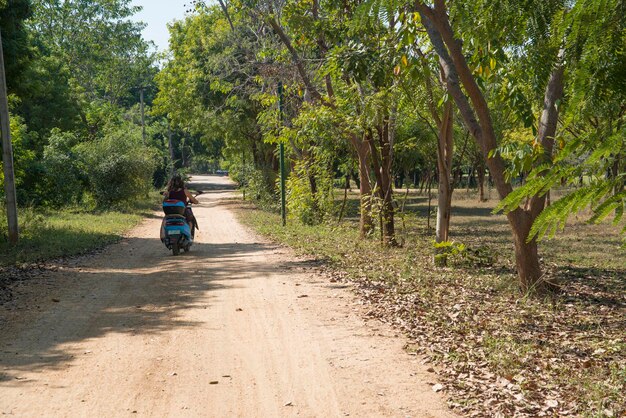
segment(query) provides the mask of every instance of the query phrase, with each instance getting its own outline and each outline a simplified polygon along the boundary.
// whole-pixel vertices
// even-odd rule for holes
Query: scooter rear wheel
[[[176,241],[172,246],[172,251],[174,256],[175,256],[179,255],[180,251],[179,245]]]

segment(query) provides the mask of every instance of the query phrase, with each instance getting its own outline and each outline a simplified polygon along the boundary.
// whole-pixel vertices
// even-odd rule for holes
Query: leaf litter
[[[559,291],[542,298],[526,297],[511,289],[516,280],[511,268],[481,268],[478,272],[465,268],[435,268],[427,256],[418,251],[374,249],[375,253],[355,252],[350,260],[346,259],[322,269],[332,283],[352,281],[365,307],[366,316],[380,320],[402,330],[410,339],[407,349],[423,357],[426,364],[436,366],[441,383],[433,384],[432,389],[447,396],[449,406],[463,415],[475,417],[613,416],[626,417],[626,313],[625,275],[621,281],[610,271],[600,274],[594,271],[593,280],[581,281],[564,269],[548,268],[550,279],[559,282]]]

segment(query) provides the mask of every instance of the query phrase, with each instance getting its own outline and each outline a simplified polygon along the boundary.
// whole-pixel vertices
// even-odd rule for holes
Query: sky
[[[144,22],[148,26],[143,30],[143,35],[146,40],[154,42],[160,51],[167,50],[169,34],[166,25],[174,20],[179,20],[185,17],[186,4],[192,3],[190,0],[133,0],[133,5],[142,6],[143,10],[134,17],[135,20]]]

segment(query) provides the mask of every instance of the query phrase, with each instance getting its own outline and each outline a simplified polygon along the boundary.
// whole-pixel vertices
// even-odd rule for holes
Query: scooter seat
[[[185,219],[187,218],[183,215],[175,214],[170,214],[172,215],[168,215],[164,218],[167,220],[168,219]]]

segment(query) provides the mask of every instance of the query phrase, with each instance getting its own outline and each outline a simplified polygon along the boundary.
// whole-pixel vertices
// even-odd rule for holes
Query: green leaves
[[[626,203],[626,192],[622,192],[608,198],[593,210],[594,214],[589,221],[593,223],[598,223],[610,216],[611,212],[614,212],[613,224],[617,226],[622,219],[624,212],[624,207]]]
[[[596,222],[605,218],[611,212],[604,209],[612,204],[595,206],[611,191],[611,185],[604,183],[598,183],[581,188],[564,196],[545,209],[539,216],[534,223],[528,237],[528,242],[536,237],[540,239],[546,236],[553,238],[557,231],[564,228],[567,220],[571,215],[577,213],[590,206],[594,214],[594,218]],[[622,208],[626,196],[616,197],[616,199],[621,200]],[[614,219],[618,222],[621,218],[621,214]]]
[[[130,0],[70,0],[62,2],[50,0],[34,0],[31,7],[27,1],[11,2],[14,14],[14,7],[23,4],[23,16],[29,16],[24,28],[27,32],[27,45],[22,45],[19,56],[30,61],[28,67],[20,72],[20,76],[9,75],[11,82],[19,86],[14,92],[23,99],[18,111],[28,116],[28,123],[32,129],[45,135],[51,128],[74,129],[81,121],[81,108],[95,101],[104,101],[121,106],[129,107],[138,100],[138,87],[147,88],[147,97],[151,98],[150,84],[155,72],[154,57],[149,44],[142,39],[141,30],[144,25],[130,21],[130,17],[140,9],[130,5]],[[90,131],[94,127],[84,126],[85,131]]]
[[[619,191],[624,182],[626,176],[623,174],[616,178],[611,180],[599,178],[588,178],[589,184],[580,186],[560,197],[549,206],[544,209],[534,222],[527,240],[549,238],[553,238],[557,231],[563,229],[570,216],[581,212],[588,208],[592,212],[588,222],[596,223],[601,222],[613,214],[613,225],[618,225],[623,218],[624,208],[626,204],[626,191]],[[537,168],[537,173],[547,173],[543,175],[534,174],[524,185],[516,189],[498,204],[494,212],[504,211],[506,213],[517,209],[521,203],[527,199],[544,196],[553,188],[560,185],[565,178],[572,184],[577,181],[581,172],[575,167],[561,166],[551,170],[549,164]],[[622,231],[626,233],[626,226]]]

